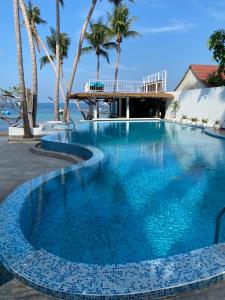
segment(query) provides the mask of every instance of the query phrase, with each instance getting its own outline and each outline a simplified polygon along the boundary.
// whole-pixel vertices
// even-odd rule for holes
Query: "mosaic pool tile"
[[[61,171],[60,170],[32,180],[22,185],[12,193],[0,207],[0,258],[3,263],[18,279],[43,293],[64,299],[95,300],[95,299],[114,300],[137,300],[154,299],[177,295],[181,293],[188,292],[206,287],[225,279],[225,244],[220,244],[205,248],[196,250],[186,254],[178,255],[154,260],[135,263],[102,266],[74,263],[58,257],[43,250],[35,250],[28,242],[25,238],[21,230],[20,223],[20,216],[21,210],[26,199],[32,191],[42,184],[43,180],[47,181],[59,175]],[[69,172],[98,163],[104,156],[101,151],[93,147],[88,147],[81,145],[74,145],[70,149],[68,154],[78,155],[88,160],[71,167],[65,168],[63,172]],[[64,146],[60,143],[54,143],[46,138],[42,140],[44,149],[54,151],[65,151]]]

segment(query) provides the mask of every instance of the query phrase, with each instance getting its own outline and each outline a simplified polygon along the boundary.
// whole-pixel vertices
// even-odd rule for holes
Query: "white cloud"
[[[175,20],[177,21],[172,21],[171,24],[159,27],[144,27],[139,29],[139,33],[140,32],[143,34],[150,34],[159,33],[174,32],[179,31],[186,32],[186,31],[194,26],[194,24],[192,23],[181,21],[179,21]]]

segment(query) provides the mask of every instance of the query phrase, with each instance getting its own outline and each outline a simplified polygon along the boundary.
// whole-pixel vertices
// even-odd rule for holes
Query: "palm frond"
[[[83,47],[81,51],[82,56],[83,54],[87,54],[93,51],[94,49],[94,48],[90,46],[88,47]]]
[[[64,8],[65,5],[64,0],[59,0],[60,5]]]
[[[117,40],[120,44],[122,42],[122,38],[134,37],[141,36],[135,31],[131,30],[131,26],[137,19],[137,17],[132,17],[130,16],[128,8],[124,5],[120,4],[122,5],[116,6],[114,8],[112,13],[108,13],[108,20],[110,27],[110,32],[111,36],[117,36]]]
[[[123,0],[110,0],[108,1],[116,6],[122,5]],[[133,0],[129,0],[130,2],[135,3],[135,1]]]
[[[113,42],[108,42],[104,44],[101,46],[107,50],[116,49],[117,49],[118,45],[117,47],[117,43]]]
[[[99,55],[103,57],[107,60],[108,64],[110,63],[109,58],[109,53],[103,50],[104,49],[99,49]]]
[[[40,69],[42,69],[46,64],[50,63],[49,59],[48,59],[47,55],[40,58]],[[55,56],[51,55],[50,55],[50,57],[52,60],[53,62],[55,58]]]
[[[135,31],[130,31],[126,32],[127,33],[123,36],[126,38],[134,38],[142,36],[141,35],[141,34]]]

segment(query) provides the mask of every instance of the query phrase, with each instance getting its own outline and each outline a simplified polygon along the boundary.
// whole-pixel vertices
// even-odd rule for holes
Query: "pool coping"
[[[72,171],[77,171],[82,168],[94,165],[101,161],[105,155],[99,149],[89,146],[77,144],[73,144],[75,155],[77,150],[81,151],[79,155],[86,157],[87,151],[91,151],[92,155],[89,159],[77,164],[33,179],[20,186],[13,192],[8,197],[0,207],[0,259],[6,268],[14,274],[19,280],[43,293],[64,299],[127,299],[131,300],[150,299],[155,299],[178,295],[185,292],[189,292],[212,285],[225,279],[225,244],[212,245],[212,246],[195,250],[188,253],[168,257],[164,258],[121,265],[109,265],[103,266],[74,263],[58,257],[42,249],[36,250],[31,246],[24,236],[20,226],[20,214],[24,203],[31,192],[45,182],[58,176]],[[59,148],[63,143],[49,141],[47,136],[42,139],[47,143],[46,147],[51,150],[53,146],[57,152]]]

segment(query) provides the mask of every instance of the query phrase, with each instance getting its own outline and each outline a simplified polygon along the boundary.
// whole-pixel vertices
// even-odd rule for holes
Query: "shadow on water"
[[[96,134],[91,136],[84,129],[83,133],[71,133],[73,142],[81,141],[85,136],[85,142],[100,145],[106,157],[100,164],[75,172],[66,173],[44,184],[39,191],[33,191],[32,200],[26,204],[23,213],[27,216],[23,229],[28,239],[36,249],[43,248],[57,255],[76,262],[105,264],[134,262],[187,252],[200,247],[207,246],[213,243],[215,220],[217,214],[224,205],[220,195],[211,196],[215,190],[215,182],[218,182],[218,189],[222,183],[221,178],[225,170],[215,174],[207,173],[210,168],[207,159],[201,157],[201,152],[205,145],[194,144],[178,143],[179,137],[175,129],[171,126],[161,125],[155,133],[150,130],[155,128],[154,124],[142,124],[141,131],[144,135],[132,124],[129,129],[129,140],[127,136],[127,129],[124,123],[113,125],[113,129],[108,126],[95,128]],[[199,131],[187,130],[185,134],[191,138],[199,139]],[[116,131],[113,144],[108,142],[111,130]],[[218,159],[216,171],[221,163]],[[170,129],[170,134],[166,134],[166,129]]]

